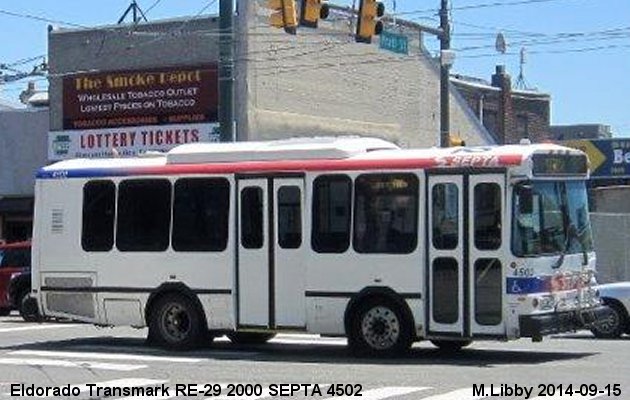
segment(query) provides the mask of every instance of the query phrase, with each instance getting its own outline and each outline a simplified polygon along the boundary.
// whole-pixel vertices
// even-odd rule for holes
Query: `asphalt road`
[[[535,399],[539,400],[574,399],[630,399],[630,336],[617,340],[596,340],[587,332],[546,338],[543,343],[532,343],[527,340],[508,342],[477,342],[458,354],[442,354],[428,342],[417,343],[409,355],[401,358],[381,360],[354,358],[347,353],[344,339],[319,337],[314,335],[281,334],[267,345],[245,347],[233,345],[223,337],[197,351],[171,352],[146,346],[144,342],[146,331],[123,328],[101,328],[65,322],[26,323],[16,316],[0,318],[0,400],[36,397],[17,395],[26,394],[29,387],[49,387],[48,398],[80,399],[97,398],[137,400],[142,399],[315,399],[412,400]],[[118,387],[156,389],[144,397],[132,397],[105,389]],[[72,396],[54,396],[54,387],[75,391]],[[473,393],[473,387],[486,393]],[[559,397],[560,384],[564,395]]]

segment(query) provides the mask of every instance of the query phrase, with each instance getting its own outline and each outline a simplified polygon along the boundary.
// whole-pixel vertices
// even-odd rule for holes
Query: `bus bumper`
[[[609,307],[601,305],[596,307],[583,310],[576,310],[546,314],[538,315],[525,315],[519,317],[520,335],[522,337],[540,338],[545,335],[574,331],[587,328],[596,321],[607,318],[611,311]]]

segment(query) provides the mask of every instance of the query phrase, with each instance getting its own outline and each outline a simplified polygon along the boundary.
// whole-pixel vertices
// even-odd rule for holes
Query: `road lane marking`
[[[139,387],[159,385],[168,382],[167,380],[160,380],[140,378],[122,378],[124,379],[119,379],[108,381],[93,383],[89,383],[94,391],[96,387],[105,388],[128,387]],[[80,392],[83,393],[90,392],[90,386],[87,384],[81,384],[79,385],[72,385],[71,388],[79,388]]]
[[[86,358],[106,360],[118,360],[141,361],[169,362],[180,363],[197,363],[204,360],[200,358],[176,357],[168,357],[148,355],[126,354],[110,354],[94,352],[75,352],[53,351],[21,350],[8,352],[9,355],[18,355],[44,357],[71,358]]]
[[[117,371],[132,371],[140,369],[147,368],[147,365],[135,364],[137,365],[127,364],[104,363],[85,361],[74,361],[32,358],[0,358],[0,364],[7,365],[14,365],[53,367],[81,368],[88,369],[110,370]]]
[[[12,332],[32,330],[45,330],[50,329],[69,328],[81,326],[86,326],[82,324],[48,324],[46,325],[42,325],[28,326],[8,328],[0,328],[0,333]]]
[[[379,400],[388,398],[396,396],[400,396],[404,395],[429,389],[432,389],[429,387],[381,387],[383,388],[372,389],[362,392],[361,400]],[[356,400],[358,397],[350,396],[341,396],[339,397],[330,397],[323,400]],[[467,400],[465,399],[456,399],[459,400]]]
[[[421,400],[476,400],[486,398],[486,396],[473,396],[473,387],[469,388],[461,389],[442,394],[438,395],[430,396]]]

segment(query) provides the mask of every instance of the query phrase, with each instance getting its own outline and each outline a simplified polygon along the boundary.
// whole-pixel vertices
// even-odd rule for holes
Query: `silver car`
[[[600,297],[605,305],[609,306],[612,311],[609,316],[591,327],[592,333],[599,338],[617,338],[621,336],[625,333],[630,335],[630,282],[619,282],[615,283],[599,285],[598,288]]]

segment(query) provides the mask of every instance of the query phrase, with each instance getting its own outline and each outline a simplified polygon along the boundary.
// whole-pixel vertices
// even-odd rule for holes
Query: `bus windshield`
[[[514,255],[528,257],[543,255],[572,254],[589,252],[593,250],[592,234],[588,211],[587,193],[584,181],[532,181],[520,183],[515,186],[513,208],[514,221],[512,235],[512,248]]]

